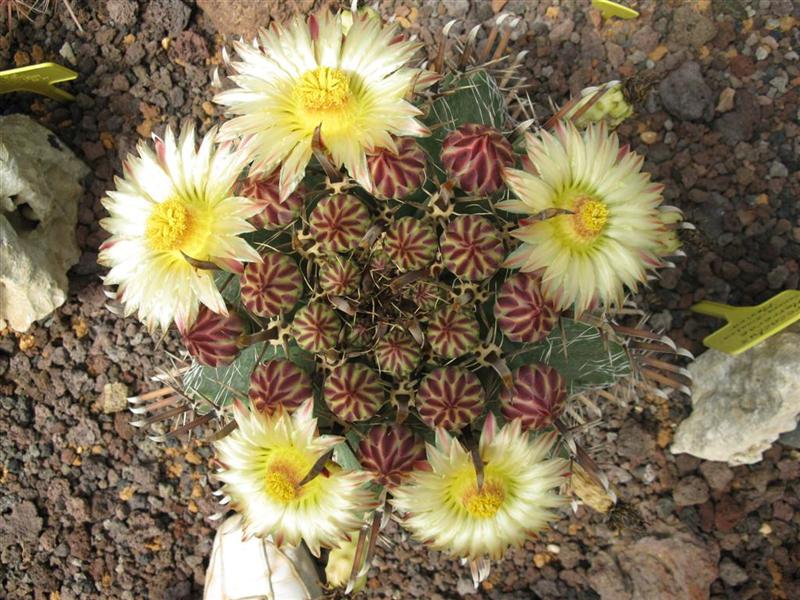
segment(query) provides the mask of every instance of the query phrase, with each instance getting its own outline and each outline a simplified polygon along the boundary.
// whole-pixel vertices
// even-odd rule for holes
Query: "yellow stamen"
[[[499,483],[489,481],[484,483],[479,493],[476,484],[469,489],[462,499],[464,507],[471,516],[478,518],[489,518],[494,516],[502,505],[505,499],[505,492],[503,488]]]
[[[311,111],[329,111],[341,108],[351,99],[350,84],[348,75],[340,69],[327,67],[319,67],[303,74],[295,88],[293,94],[296,101],[305,109]]]
[[[265,479],[265,485],[267,494],[274,500],[282,504],[287,504],[299,497],[301,491],[298,485],[302,476],[298,476],[298,473],[294,466],[283,462],[274,462],[269,466]]]
[[[586,238],[595,237],[605,226],[608,220],[609,210],[606,204],[601,201],[586,196],[578,197],[573,207],[573,221],[575,229],[580,236]]]
[[[191,233],[192,223],[191,215],[182,201],[175,199],[158,204],[153,210],[146,224],[145,236],[151,248],[157,251],[167,251],[180,249]]]

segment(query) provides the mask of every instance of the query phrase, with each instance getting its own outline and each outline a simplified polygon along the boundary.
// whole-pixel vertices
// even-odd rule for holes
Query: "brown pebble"
[[[722,90],[720,94],[718,103],[716,107],[716,111],[720,113],[728,112],[733,109],[734,105],[735,90],[729,87]]]
[[[651,131],[645,131],[640,134],[641,140],[646,144],[651,145],[655,143],[659,138],[658,133]]]
[[[14,55],[14,62],[17,67],[22,67],[27,66],[31,64],[31,60],[30,56],[27,52],[21,51],[17,51]]]

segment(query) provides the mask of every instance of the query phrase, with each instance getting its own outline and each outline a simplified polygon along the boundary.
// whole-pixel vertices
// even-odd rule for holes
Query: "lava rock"
[[[253,39],[260,28],[268,26],[275,10],[271,3],[254,0],[241,0],[237,3],[236,10],[231,10],[230,0],[198,0],[198,5],[212,23],[218,32],[222,34],[241,36],[247,40]]]
[[[719,550],[716,546],[706,545],[700,539],[688,534],[675,533],[667,537],[660,538],[652,536],[645,537],[632,544],[597,554],[587,575],[589,584],[605,600],[630,600],[642,598],[680,598],[695,599],[708,598],[711,584],[718,576],[717,565]]]
[[[761,119],[760,108],[753,95],[746,90],[738,90],[735,95],[734,104],[734,110],[722,115],[714,121],[714,129],[720,133],[724,142],[732,145],[744,141],[750,140],[753,136],[754,129]]]
[[[108,0],[106,7],[108,11],[110,19],[116,24],[127,27],[133,24],[136,19],[137,7],[137,3],[132,0]]]
[[[187,26],[191,13],[191,9],[179,0],[151,0],[148,4],[143,17],[144,22],[150,27],[164,31],[169,35],[174,37],[181,33]],[[230,4],[228,8],[230,11]]]
[[[698,47],[702,46],[713,39],[717,34],[717,28],[714,21],[699,13],[692,4],[686,4],[674,10],[672,14],[672,27],[670,37],[671,41],[680,46],[688,46]]]
[[[675,70],[661,82],[658,88],[660,98],[667,112],[682,120],[709,120],[713,114],[713,103],[714,95],[704,79],[699,64],[693,61],[688,61]]]
[[[749,577],[745,570],[733,561],[728,558],[723,558],[719,565],[720,577],[725,584],[732,587],[738,586],[748,581]]]
[[[734,473],[725,463],[710,461],[705,461],[700,464],[699,470],[712,490],[719,491],[724,491],[728,486],[734,477]]]
[[[709,491],[708,486],[702,478],[695,476],[690,476],[679,481],[673,492],[673,499],[678,507],[702,504],[708,501],[709,495]]]

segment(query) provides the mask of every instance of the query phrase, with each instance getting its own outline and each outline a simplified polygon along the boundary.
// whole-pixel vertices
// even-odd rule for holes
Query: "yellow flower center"
[[[479,492],[476,484],[469,488],[462,498],[464,507],[471,516],[478,518],[489,518],[494,516],[498,511],[502,505],[505,499],[505,491],[502,485],[495,481],[486,481]]]
[[[182,201],[175,199],[158,204],[152,211],[146,225],[145,236],[151,248],[157,251],[168,251],[180,249],[191,233],[192,225],[191,215]]]
[[[577,198],[572,210],[574,211],[573,220],[575,229],[580,236],[584,238],[591,238],[600,233],[605,226],[608,220],[609,210],[606,204],[596,199],[586,196],[582,196]]]
[[[277,502],[285,505],[297,499],[301,495],[301,490],[298,485],[306,473],[301,474],[295,465],[288,461],[276,460],[271,463],[268,468],[265,479],[265,488],[268,495]]]
[[[350,99],[351,95],[350,88],[350,81],[348,75],[340,69],[327,67],[319,67],[313,70],[305,72],[301,77],[294,90],[294,98],[305,109],[311,111],[329,111],[342,108]]]

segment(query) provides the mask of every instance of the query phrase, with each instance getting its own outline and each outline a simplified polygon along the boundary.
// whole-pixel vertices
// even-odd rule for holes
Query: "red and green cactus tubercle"
[[[477,215],[461,215],[455,217],[447,226],[441,237],[440,244],[443,261],[448,270],[461,279],[472,281],[480,281],[492,277],[500,267],[506,254],[500,233],[487,218]]]
[[[443,142],[441,156],[442,163],[449,176],[462,191],[475,195],[485,195],[493,193],[503,186],[503,169],[514,164],[513,148],[500,132],[486,125],[470,123],[462,125],[448,135]]]
[[[206,307],[201,307],[197,318],[189,330],[182,337],[183,343],[190,355],[196,359],[199,364],[211,367],[216,367],[230,364],[238,355],[240,351],[237,341],[244,333],[244,324],[240,316],[235,312],[229,310],[228,315],[214,313]]]
[[[418,389],[416,399],[416,408],[422,420],[431,428],[441,427],[449,431],[457,431],[475,421],[480,415],[485,404],[485,392],[478,377],[468,370],[453,366],[446,366],[435,369],[423,379]]]
[[[251,405],[260,412],[271,414],[279,405],[290,411],[296,409],[313,396],[311,380],[308,374],[295,364],[285,359],[271,359],[257,366],[251,374],[248,395]]]
[[[328,407],[338,418],[348,422],[360,421],[368,419],[376,414],[385,401],[385,394],[380,377],[375,371],[366,365],[351,362],[342,364],[336,367],[326,376],[323,386],[323,396]]]
[[[435,283],[428,281],[416,281],[404,287],[403,292],[404,297],[411,301],[418,309],[426,313],[434,310],[444,303],[445,294],[442,288]]]
[[[249,312],[256,316],[268,318],[284,313],[292,309],[299,299],[303,291],[303,280],[296,262],[289,256],[275,252],[268,252],[262,255],[262,262],[252,262],[245,265],[241,280],[241,295],[242,303]]]
[[[436,236],[432,226],[413,217],[402,217],[390,225],[386,232],[383,248],[400,271],[413,271],[422,269],[429,265],[436,255]]]
[[[335,346],[343,325],[334,310],[327,304],[320,302],[312,302],[297,311],[292,322],[292,332],[297,343],[304,350],[314,353],[321,353]]]
[[[375,360],[380,371],[399,377],[403,377],[413,371],[417,366],[421,357],[420,347],[411,335],[396,327],[376,342],[374,349]]]
[[[426,456],[424,441],[408,428],[402,425],[393,424],[375,426],[371,428],[360,442],[357,455],[362,468],[372,474],[375,481],[379,484],[390,488],[398,486],[415,468],[424,463]]]
[[[494,315],[499,328],[509,340],[524,343],[534,343],[546,337],[551,331],[558,321],[559,313],[553,304],[544,298],[540,286],[540,280],[538,276],[530,273],[517,273],[502,284],[496,296],[494,310]]]
[[[329,257],[320,264],[318,272],[318,280],[321,290],[325,293],[336,296],[351,296],[357,292],[361,277],[361,271],[355,262],[341,256],[337,255]]]
[[[367,163],[373,183],[376,196],[383,199],[400,199],[419,189],[425,181],[426,173],[426,162],[424,152],[412,138],[404,137],[396,140],[397,154],[388,148],[381,148],[367,155]]]
[[[259,213],[250,218],[250,222],[256,227],[264,229],[277,229],[287,225],[299,217],[300,212],[304,205],[304,201],[301,187],[292,193],[285,201],[281,202],[279,195],[279,176],[281,171],[277,170],[267,177],[252,176],[245,181],[238,195],[255,200],[262,209]]]
[[[551,425],[563,412],[565,407],[567,396],[565,380],[555,368],[542,364],[522,365],[512,373],[513,385],[502,392],[500,397],[503,416],[509,421],[518,418],[522,420],[522,424],[525,429],[537,429]]]
[[[428,341],[434,353],[440,357],[448,360],[460,357],[474,350],[479,343],[479,326],[474,314],[469,313],[467,308],[460,308],[452,306],[445,306],[438,309],[431,317],[428,324],[427,333]]]
[[[347,252],[358,246],[368,229],[370,222],[369,212],[365,206],[357,197],[346,194],[335,194],[321,199],[313,209],[309,217],[309,231],[313,239],[325,249],[334,252]]]

